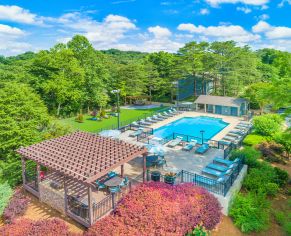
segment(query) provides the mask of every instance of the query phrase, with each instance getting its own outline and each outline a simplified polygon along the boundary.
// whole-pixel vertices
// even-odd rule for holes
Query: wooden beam
[[[36,170],[36,184],[38,186],[36,186],[39,193],[39,189],[40,177],[40,164],[37,163]]]
[[[64,176],[64,198],[65,212],[67,215],[68,205],[68,201],[67,197],[68,193],[67,186],[67,178],[68,177]]]
[[[146,180],[146,160],[147,154],[143,154],[143,181],[145,184]]]
[[[26,160],[22,155],[21,159],[22,163],[22,173],[23,185],[27,184],[26,183],[26,173],[25,175],[26,169]]]
[[[122,164],[121,167],[121,177],[124,177],[124,164]]]
[[[92,188],[90,185],[88,188],[88,202],[89,218],[89,224],[92,225],[94,221],[93,216],[93,208],[92,193]]]

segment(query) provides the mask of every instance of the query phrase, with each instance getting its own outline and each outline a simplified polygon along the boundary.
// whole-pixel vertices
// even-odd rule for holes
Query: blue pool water
[[[175,132],[175,136],[179,135],[186,135],[194,137],[198,137],[201,138],[201,132],[199,131],[203,130],[204,131],[203,136],[204,140],[209,140],[223,129],[230,124],[221,120],[221,119],[203,116],[199,116],[201,117],[185,117],[177,120],[159,128],[154,130],[154,136],[162,138],[164,138],[168,137],[174,134]],[[186,139],[186,137],[183,138]]]

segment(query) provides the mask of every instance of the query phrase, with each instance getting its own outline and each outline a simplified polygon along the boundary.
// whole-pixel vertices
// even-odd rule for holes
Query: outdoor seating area
[[[220,141],[222,143],[226,143],[224,144],[228,145],[231,143],[238,145],[250,131],[252,127],[252,125],[250,122],[246,122],[242,121],[235,126],[233,130],[229,131]]]
[[[143,158],[140,168],[141,181],[145,181],[146,175],[146,163],[147,149],[143,147],[137,146],[123,141],[84,132],[76,132],[74,133],[19,149],[18,152],[22,158],[22,172],[25,177],[27,170],[26,162],[29,160],[36,163],[35,177],[33,181],[35,188],[32,188],[30,183],[27,178],[23,178],[23,184],[24,188],[52,207],[64,213],[83,225],[88,227],[105,214],[114,209],[116,203],[121,198],[123,193],[130,191],[132,184],[138,181],[126,176],[124,170],[124,165],[138,158]],[[47,169],[47,173],[43,176],[42,181],[40,177],[41,168]],[[119,167],[120,169],[119,174],[115,170]]]

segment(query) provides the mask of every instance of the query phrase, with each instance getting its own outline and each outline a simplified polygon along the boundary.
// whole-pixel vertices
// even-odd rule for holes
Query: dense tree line
[[[253,93],[257,95],[254,101],[257,105],[272,102],[267,99],[263,102],[259,97],[264,91],[257,92],[257,88],[269,88],[280,90],[278,94],[284,93],[276,84],[286,88],[290,87],[291,67],[291,53],[283,52],[272,49],[264,49],[254,52],[248,46],[238,47],[234,41],[209,43],[205,42],[193,42],[188,43],[175,54],[164,52],[152,53],[130,52],[124,52],[114,49],[103,51],[96,51],[85,37],[77,35],[66,44],[58,44],[49,50],[44,50],[37,53],[30,52],[13,57],[0,57],[0,81],[10,81],[26,83],[39,94],[46,105],[50,114],[68,116],[72,113],[103,107],[114,101],[114,96],[109,92],[113,89],[121,89],[121,96],[147,94],[153,96],[154,100],[170,101],[173,81],[191,76],[194,78],[198,77],[204,80],[212,81],[214,85],[213,94],[231,96],[244,96],[247,90],[246,96]],[[280,97],[274,100],[284,106]]]

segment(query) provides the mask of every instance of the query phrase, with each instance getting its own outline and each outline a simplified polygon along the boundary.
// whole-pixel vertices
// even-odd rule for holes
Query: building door
[[[238,108],[236,107],[231,107],[231,116],[238,116]]]
[[[218,114],[222,114],[222,106],[216,105],[215,108],[215,113]]]

